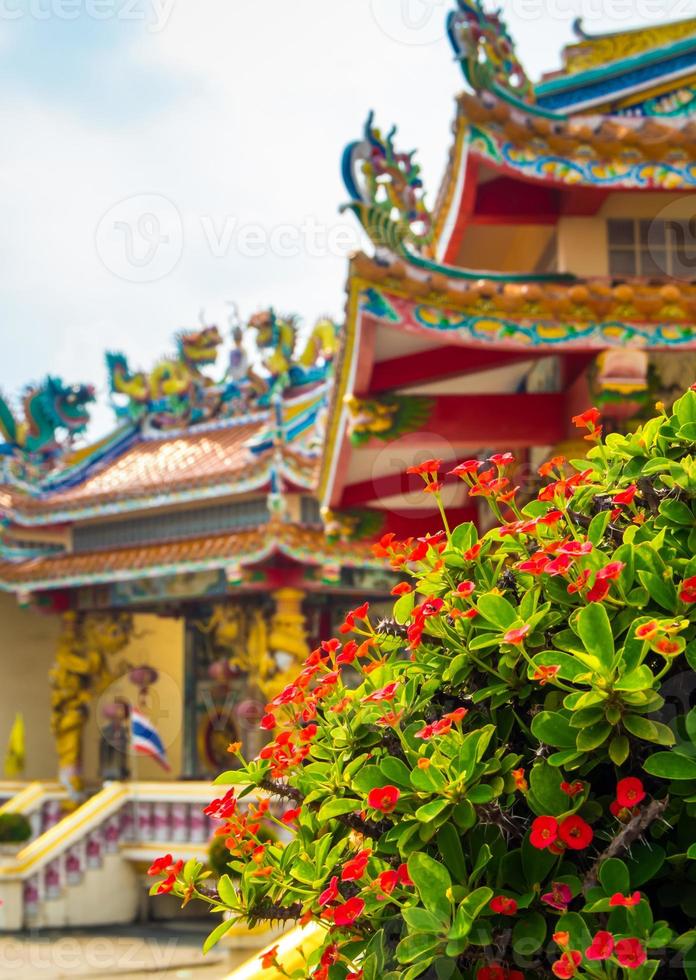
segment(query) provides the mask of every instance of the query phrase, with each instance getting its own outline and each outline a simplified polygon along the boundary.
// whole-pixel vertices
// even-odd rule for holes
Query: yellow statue
[[[95,694],[104,689],[112,678],[109,669],[108,658],[126,646],[132,632],[132,617],[128,614],[113,615],[101,613],[81,615],[69,611],[64,615],[62,636],[59,641],[54,665],[49,672],[51,688],[51,730],[55,739],[59,765],[59,778],[66,788],[74,804],[80,801],[84,787],[82,772],[82,749],[83,733],[89,714],[89,706]]]
[[[216,605],[207,621],[198,624],[202,632],[211,636],[214,644],[226,652],[230,664],[246,674],[249,689],[258,692],[267,702],[276,695],[288,682],[296,667],[308,654],[301,603],[304,595],[300,590],[282,589],[274,593],[276,608],[269,626],[262,610],[257,608],[246,612],[236,603],[221,603]]]

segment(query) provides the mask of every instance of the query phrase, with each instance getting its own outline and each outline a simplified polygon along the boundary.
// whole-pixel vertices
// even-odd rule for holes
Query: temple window
[[[640,276],[645,277],[675,277],[689,280],[695,278],[696,262],[696,222],[692,219],[674,220],[646,219],[608,219],[609,274],[614,277]]]

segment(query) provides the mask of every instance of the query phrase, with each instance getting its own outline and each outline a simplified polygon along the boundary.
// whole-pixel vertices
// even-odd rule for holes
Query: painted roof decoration
[[[252,410],[269,407],[273,395],[288,389],[322,381],[326,378],[336,345],[336,326],[326,317],[316,324],[303,348],[298,350],[298,318],[294,315],[281,317],[272,308],[252,315],[244,331],[234,316],[231,330],[232,344],[221,374],[216,378],[210,374],[219,359],[223,338],[217,325],[204,326],[198,331],[182,331],[176,336],[176,354],[160,361],[150,371],[132,370],[124,354],[109,352],[106,356],[112,402],[118,420],[134,423],[148,430],[168,430],[208,421],[237,417]],[[256,357],[250,359],[244,340],[254,343]]]
[[[362,139],[352,142],[345,148],[342,161],[343,179],[352,201],[341,210],[352,210],[359,219],[375,244],[407,253],[418,252],[432,239],[432,219],[424,200],[424,190],[420,167],[414,160],[415,151],[405,152],[397,150],[394,141],[396,126],[392,127],[385,136],[380,129],[374,126],[374,114],[371,110],[366,120]]]
[[[480,0],[457,0],[458,9],[449,14],[447,24],[448,33],[467,81],[475,91],[486,90],[496,91],[524,102],[531,103],[535,101],[534,88],[515,53],[514,43],[499,10],[487,14]]]
[[[487,92],[536,115],[559,120],[570,114],[597,112],[604,114],[675,117],[693,114],[696,107],[696,18],[650,27],[591,36],[584,31],[579,20],[573,26],[579,40],[565,49],[562,69],[549,73],[537,84],[532,84],[516,55],[513,41],[499,11],[487,13],[482,0],[457,0],[457,8],[448,17],[448,33],[468,84],[476,93]]]
[[[95,401],[95,392],[91,386],[80,384],[66,385],[60,378],[49,376],[42,383],[29,385],[21,397],[21,415],[15,412],[6,398],[0,396],[0,435],[4,441],[0,445],[0,452],[4,457],[4,469],[19,481],[40,480],[72,446],[74,438],[86,430],[89,420],[89,405]]]
[[[286,522],[242,529],[233,534],[213,534],[176,541],[125,547],[81,554],[45,553],[21,562],[9,560],[5,551],[0,557],[0,591],[16,591],[24,589],[35,591],[140,580],[219,569],[231,580],[242,582],[244,569],[259,565],[277,554],[303,565],[320,567],[335,562],[339,568],[383,569],[383,562],[375,559],[367,542],[328,541],[321,527],[308,528]]]

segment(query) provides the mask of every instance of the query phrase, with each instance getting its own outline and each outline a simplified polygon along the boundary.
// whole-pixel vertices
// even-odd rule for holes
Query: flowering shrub
[[[217,779],[231,788],[207,810],[223,821],[222,831],[232,855],[230,871],[211,892],[196,861],[180,867],[167,855],[155,869],[166,876],[153,889],[204,899],[214,911],[231,913],[210,935],[208,946],[239,920],[320,920],[327,937],[306,968],[314,980],[410,980],[421,977],[521,980],[528,977],[696,977],[696,713],[690,709],[696,659],[696,397],[692,390],[633,435],[602,438],[596,409],[575,418],[593,444],[586,459],[570,464],[558,456],[540,468],[547,481],[533,502],[519,508],[511,481],[515,460],[507,453],[461,463],[451,475],[489,502],[501,523],[480,538],[472,523],[450,530],[440,501],[441,463],[433,459],[416,468],[442,513],[444,530],[413,541],[385,536],[375,549],[400,575],[392,618],[376,622],[366,603],[348,614],[339,634],[311,653],[298,677],[269,704],[261,726],[274,734],[258,758]],[[263,841],[258,830],[269,818],[293,832],[284,843]],[[267,797],[246,808],[244,797],[257,789],[283,803],[275,818]]]

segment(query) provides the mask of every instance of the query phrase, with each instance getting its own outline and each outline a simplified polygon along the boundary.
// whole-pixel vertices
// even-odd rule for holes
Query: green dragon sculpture
[[[302,350],[296,353],[298,345],[298,319],[296,315],[279,316],[270,308],[251,315],[246,329],[253,331],[255,343],[261,355],[263,366],[273,380],[287,375],[291,384],[298,385],[317,380],[323,374],[321,368],[316,368],[317,362],[329,363],[337,351],[337,327],[328,317],[321,317],[313,328]]]
[[[117,417],[137,422],[149,415],[157,415],[161,425],[175,424],[196,415],[196,405],[205,389],[215,383],[203,373],[203,369],[215,363],[222,338],[217,326],[206,326],[199,330],[182,332],[177,335],[175,355],[161,360],[148,372],[132,371],[124,353],[107,352],[106,359],[112,401]],[[112,397],[126,396],[121,404]]]
[[[48,376],[42,383],[29,386],[22,396],[24,419],[18,419],[6,399],[0,396],[0,435],[5,441],[0,447],[0,453],[10,456],[14,455],[37,464],[47,464],[62,453],[75,435],[82,433],[86,428],[89,421],[88,406],[95,401],[94,387],[80,384],[67,385],[58,377]],[[65,433],[68,438],[61,441],[58,433]]]

